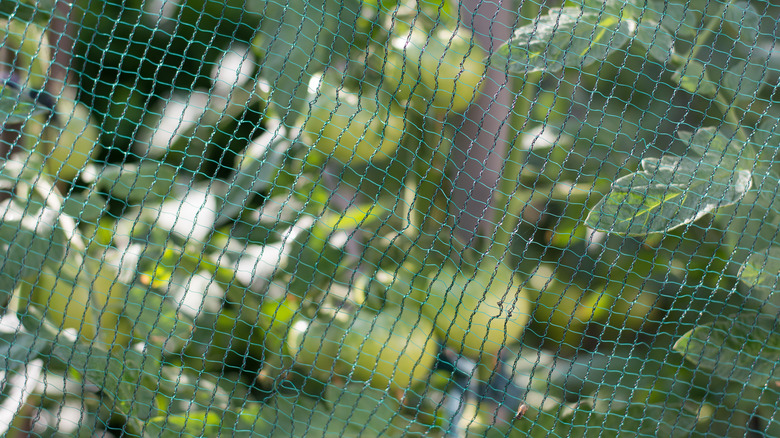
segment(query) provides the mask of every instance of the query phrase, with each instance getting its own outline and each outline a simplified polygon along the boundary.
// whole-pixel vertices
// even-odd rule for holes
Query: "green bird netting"
[[[779,159],[780,3],[757,0],[296,0],[1,0],[0,16],[0,435],[11,437],[466,437],[780,437],[780,252]]]

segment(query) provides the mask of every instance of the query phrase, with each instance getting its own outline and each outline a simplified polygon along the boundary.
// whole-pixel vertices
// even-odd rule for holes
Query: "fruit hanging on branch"
[[[345,309],[338,310],[332,318],[319,313],[314,319],[300,318],[293,323],[287,337],[287,346],[291,355],[295,358],[296,368],[307,375],[324,381],[357,381],[366,382],[378,389],[389,390],[399,398],[403,396],[403,391],[423,382],[435,364],[438,346],[430,320],[418,313],[395,308],[378,312],[365,308],[351,314]]]
[[[396,90],[399,100],[409,99],[419,105],[432,105],[434,112],[463,112],[478,97],[486,71],[485,52],[477,44],[471,32],[461,26],[454,28],[439,26],[428,32],[415,28],[411,29],[408,34],[391,38],[387,47],[387,60],[384,66],[387,79],[386,86],[391,91]]]
[[[508,344],[519,341],[530,317],[530,302],[522,293],[520,277],[502,261],[490,267],[483,261],[476,270],[460,270],[453,264],[446,265],[430,283],[427,288],[415,288],[415,300],[421,302],[421,312],[434,323],[437,335],[446,340],[446,345],[459,354],[488,365],[497,359],[501,349]]]
[[[303,128],[303,133],[311,142],[313,146],[307,158],[309,162],[317,163],[325,161],[331,156],[344,165],[357,166],[364,165],[372,161],[388,160],[393,157],[400,143],[404,130],[404,118],[375,99],[340,89],[336,85],[323,81],[318,94],[311,104],[312,110]]]

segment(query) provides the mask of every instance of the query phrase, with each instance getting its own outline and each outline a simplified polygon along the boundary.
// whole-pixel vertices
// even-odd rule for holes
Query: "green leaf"
[[[740,61],[724,72],[721,80],[722,88],[731,94],[738,101],[747,106],[756,99],[756,94],[764,84],[764,79],[766,72],[765,66],[759,64]]]
[[[747,312],[742,314],[719,318],[715,322],[697,327],[682,336],[674,345],[674,350],[682,355],[699,370],[709,372],[722,379],[748,383],[755,388],[762,388],[771,380],[777,378],[780,359],[780,330],[776,316],[752,312]]]
[[[19,185],[11,197],[0,202],[0,307],[5,307],[18,281],[35,277],[45,264],[60,265],[65,257],[67,246],[71,240],[65,226],[64,228],[60,222],[61,217],[60,212],[51,208],[33,194],[18,193]],[[20,186],[30,188],[26,183],[22,182]]]
[[[71,193],[64,199],[63,212],[64,213],[76,219],[82,223],[96,224],[102,215],[105,213],[107,205],[107,199],[96,191],[90,191],[86,192],[75,192]]]
[[[7,0],[0,3],[0,16],[4,17],[10,17],[27,22],[36,19],[42,23],[48,21],[55,9],[56,0]]]
[[[586,405],[581,406],[568,415],[561,415],[560,420],[556,422],[552,436],[561,436],[592,438],[604,436],[605,431],[609,431],[609,436],[624,438],[642,436],[689,437],[696,427],[698,419],[696,413],[680,403],[673,402],[661,404],[632,403],[626,408],[610,410],[604,413],[596,411]]]
[[[353,383],[345,386],[329,385],[325,392],[326,400],[318,400],[301,394],[297,395],[278,394],[264,405],[256,424],[261,425],[265,422],[269,431],[265,436],[272,437],[335,436],[407,436],[417,423],[404,416],[399,412],[402,408],[396,399],[383,390],[378,390],[362,384]],[[428,428],[419,424],[418,428]]]
[[[345,246],[353,239],[355,231],[360,228],[370,228],[378,224],[389,212],[378,204],[355,205],[343,212],[326,212],[320,217],[304,216],[290,229],[294,234],[285,246],[285,251],[288,255],[284,268],[292,277],[288,285],[288,291],[301,298],[311,291],[322,291],[332,280],[338,269],[345,261]]]
[[[323,0],[308,2],[301,0],[274,0],[267,3],[259,33],[253,44],[255,52],[263,58],[263,65],[259,75],[272,86],[271,103],[285,126],[293,127],[299,116],[306,113],[302,110],[307,103],[308,85],[313,73],[323,70],[338,58],[340,53],[344,53],[354,37],[354,28],[360,8],[359,2],[352,0],[347,1]]]
[[[126,318],[132,323],[134,334],[138,339],[142,339],[151,344],[174,351],[179,350],[173,346],[183,345],[190,336],[194,326],[193,319],[182,312],[169,296],[163,296],[152,288],[145,289],[138,287],[131,287],[127,294],[127,301],[124,306],[122,316]]]
[[[236,170],[229,181],[229,188],[218,211],[215,223],[220,225],[238,217],[244,209],[248,207],[247,201],[254,195],[264,193],[271,188],[281,168],[285,155],[291,144],[289,140],[279,136],[279,132],[275,129],[271,128],[262,136],[253,142],[244,153],[239,162]]]
[[[692,94],[697,94],[706,97],[714,97],[718,90],[717,86],[708,76],[706,72],[706,66],[701,62],[694,60],[688,60],[685,66],[678,70],[673,74],[672,79],[684,90]]]
[[[700,23],[703,16],[703,9],[706,8],[706,3],[702,1],[674,0],[650,0],[646,2],[641,0],[631,2],[644,11],[642,15],[659,21],[661,25],[668,33],[677,37],[692,38],[696,36],[700,30]]]
[[[519,74],[542,71],[556,72],[568,67],[584,68],[596,63],[604,61],[609,54],[624,47],[636,30],[636,22],[607,12],[586,10],[576,7],[566,7],[559,10],[553,10],[547,15],[528,25],[517,29],[509,41],[500,47],[492,57],[494,63],[498,65],[506,65],[509,73]]]
[[[147,432],[155,436],[163,438],[218,436],[223,428],[223,420],[221,415],[213,410],[210,411],[195,409],[179,414],[171,414],[155,417],[150,420],[148,427]]]
[[[739,153],[744,145],[711,128],[702,128],[694,134],[680,133],[681,138],[689,141],[692,153],[685,157],[664,156],[659,159],[650,158],[642,160],[640,171],[620,178],[613,183],[611,192],[592,209],[586,220],[586,225],[596,230],[629,235],[642,235],[665,232],[692,222],[718,208],[738,202],[752,186],[751,171],[740,169]]]
[[[634,41],[642,44],[648,51],[648,55],[658,61],[665,62],[671,59],[674,52],[674,40],[672,35],[656,21],[644,19],[638,24]]]
[[[0,369],[7,373],[21,369],[25,364],[34,359],[43,351],[48,349],[49,341],[43,336],[39,336],[27,331],[20,325],[12,332],[4,332],[0,333]]]
[[[751,3],[746,0],[733,0],[729,2],[725,12],[723,22],[737,31],[741,41],[750,46],[754,45],[758,37],[760,24],[762,17]]]
[[[742,267],[740,273],[740,280],[755,291],[759,292],[759,297],[765,298],[776,292],[780,291],[780,247],[774,245],[762,252],[752,254],[747,261]]]
[[[112,352],[106,351],[92,343],[78,339],[68,331],[63,331],[46,319],[38,309],[30,308],[19,317],[25,329],[40,339],[45,347],[41,351],[46,357],[44,361],[49,371],[70,374],[74,371],[86,382],[96,385],[104,397],[101,401],[111,411],[143,422],[156,407],[155,394],[159,372],[153,369],[159,368],[159,361],[155,359],[155,353],[140,352],[134,349]]]
[[[153,160],[145,160],[138,164],[108,165],[100,172],[96,185],[99,190],[115,199],[120,200],[132,205],[137,205],[143,203],[160,203],[171,189],[176,173],[176,168]]]

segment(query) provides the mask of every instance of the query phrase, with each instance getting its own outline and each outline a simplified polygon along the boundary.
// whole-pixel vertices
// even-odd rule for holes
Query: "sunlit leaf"
[[[691,153],[682,158],[666,155],[659,159],[644,159],[641,164],[642,170],[618,179],[613,183],[611,192],[592,209],[586,221],[587,225],[593,229],[622,234],[641,235],[664,232],[694,221],[718,208],[738,202],[752,186],[751,172],[740,168],[739,154],[743,143],[728,138],[714,129],[704,128],[693,134],[680,134],[681,139],[689,141]]]
[[[723,317],[712,323],[697,327],[684,335],[675,343],[674,350],[681,354],[699,370],[710,372],[720,378],[740,382],[749,382],[753,387],[763,388],[767,382],[779,376],[778,367],[780,360],[780,330],[776,316],[749,312],[741,314]]]
[[[567,67],[583,68],[598,62],[603,62],[610,53],[620,49],[629,41],[636,29],[636,22],[606,12],[586,10],[576,7],[565,7],[551,12],[533,23],[517,29],[510,40],[498,49],[492,58],[494,63],[501,66],[505,65],[510,73],[520,74],[537,71],[555,72]]]

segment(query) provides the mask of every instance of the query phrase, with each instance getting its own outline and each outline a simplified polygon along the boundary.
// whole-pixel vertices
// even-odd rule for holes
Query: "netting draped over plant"
[[[780,436],[780,245],[777,88],[780,80],[780,4],[758,0],[513,0],[72,0],[3,0],[0,7],[0,430],[6,436],[177,436],[304,437],[326,436],[735,437]]]

